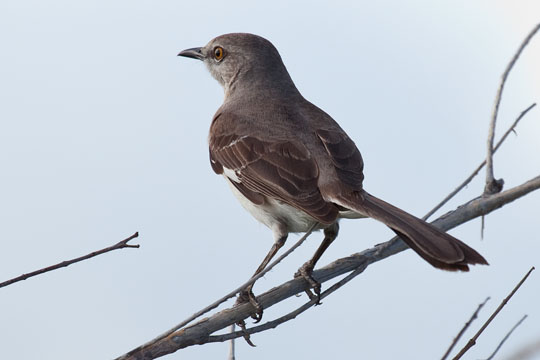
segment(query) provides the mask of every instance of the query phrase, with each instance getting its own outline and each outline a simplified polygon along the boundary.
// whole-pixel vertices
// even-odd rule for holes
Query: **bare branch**
[[[24,274],[12,279],[0,283],[0,288],[13,284],[13,283],[28,279],[28,278],[64,267],[66,267],[72,264],[106,253],[111,251],[120,249],[125,248],[139,248],[139,244],[135,245],[128,244],[129,241],[133,239],[138,237],[138,232],[137,232],[112,246],[102,249],[74,259],[65,261],[54,265],[43,268],[39,270]]]
[[[423,217],[423,220],[426,220],[438,210],[443,206],[460,191],[468,185],[472,180],[486,164],[486,160],[484,160],[473,172],[467,179],[448,195],[438,204]],[[530,110],[536,106],[535,102],[526,109],[524,109],[514,122],[507,130],[498,142],[492,152],[495,153],[505,140],[510,133],[514,131],[515,128],[519,122]]]
[[[524,315],[512,328],[501,341],[494,351],[486,360],[492,360],[496,354],[505,342],[510,336],[517,327],[521,325],[521,324],[527,317],[527,315]]]
[[[445,360],[453,349],[461,337],[477,317],[479,312],[487,302],[490,298],[491,297],[487,297],[483,303],[479,304],[476,310],[470,318],[459,332],[452,342],[448,349],[441,359],[441,360]]]
[[[532,38],[540,29],[540,22],[532,30],[523,41],[503,73],[496,97],[493,110],[488,134],[486,168],[486,183],[484,193],[487,195],[500,192],[504,183],[502,179],[495,180],[493,170],[493,148],[495,129],[499,106],[500,104],[505,83],[510,72],[524,49]]]
[[[161,337],[135,349],[124,355],[120,356],[117,360],[154,359],[192,345],[208,343],[212,334],[250,316],[253,311],[251,304],[246,303],[235,307],[223,310],[188,327],[173,333],[164,338]],[[479,216],[489,213],[535,190],[540,188],[540,175],[519,186],[489,197],[480,197],[463,205],[433,222],[435,226],[445,231]],[[348,257],[336,260],[323,268],[314,271],[313,276],[318,282],[322,283],[341,275],[353,271],[347,278],[348,281],[361,273],[369,265],[407,249],[406,244],[396,237],[387,242]],[[304,291],[308,286],[303,278],[297,278],[289,281],[258,296],[259,301],[263,308],[269,308],[275,304]],[[311,301],[287,316],[292,318],[312,305]],[[270,328],[277,324],[270,322],[259,326]],[[230,339],[224,336],[223,340]]]
[[[230,341],[229,353],[228,360],[235,360],[235,338],[231,338]],[[235,333],[235,324],[232,324],[230,327],[230,333]]]
[[[505,298],[494,312],[483,325],[478,331],[469,341],[465,346],[452,360],[457,360],[461,358],[469,349],[475,345],[478,338],[492,321],[498,314],[511,298],[517,291],[529,276],[535,268],[534,265],[515,287],[509,295]]]

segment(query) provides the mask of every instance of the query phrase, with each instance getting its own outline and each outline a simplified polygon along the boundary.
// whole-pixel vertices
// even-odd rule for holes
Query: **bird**
[[[288,72],[276,47],[262,36],[246,33],[230,33],[213,38],[207,45],[183,50],[177,55],[202,61],[212,75],[224,88],[224,100],[212,119],[208,136],[210,164],[215,173],[223,176],[242,206],[256,219],[272,230],[274,243],[253,276],[261,272],[285,243],[289,233],[305,233],[313,227],[324,232],[324,238],[313,257],[304,264],[294,276],[302,276],[320,299],[320,285],[312,276],[313,269],[324,252],[338,235],[340,218],[372,218],[385,224],[421,257],[435,268],[452,271],[467,271],[472,264],[488,264],[484,257],[463,242],[403,210],[368,193],[363,187],[364,173],[363,158],[354,142],[332,117],[302,96]],[[239,295],[238,302],[249,302],[256,308],[252,316],[258,322],[262,317],[263,310],[252,291],[253,283]]]

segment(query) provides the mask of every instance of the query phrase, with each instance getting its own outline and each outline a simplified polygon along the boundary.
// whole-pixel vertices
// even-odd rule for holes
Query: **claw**
[[[251,341],[250,336],[246,329],[246,325],[244,321],[245,320],[240,320],[240,321],[236,323],[241,329],[243,333],[243,337],[244,339],[248,344],[249,345],[253,347],[256,347],[256,345]]]
[[[308,283],[313,290],[313,292],[309,288],[305,290],[306,293],[311,300],[316,299],[316,305],[320,305],[321,284],[312,277],[313,266],[310,260],[303,265],[299,269],[294,276],[295,278],[299,277],[303,277]]]
[[[253,293],[250,288],[249,294],[248,292],[249,300],[249,301],[256,311],[255,313],[251,315],[251,318],[255,320],[254,323],[259,323],[262,319],[263,313],[263,309],[262,307]]]
[[[236,301],[236,305],[242,304],[248,302],[255,308],[255,312],[251,314],[251,318],[255,320],[254,323],[259,323],[262,319],[263,313],[263,309],[261,305],[255,296],[252,291],[252,287],[250,286],[245,290],[240,293]]]

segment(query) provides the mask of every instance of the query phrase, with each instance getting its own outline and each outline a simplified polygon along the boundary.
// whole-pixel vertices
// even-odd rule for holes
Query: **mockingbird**
[[[294,84],[276,48],[267,39],[247,33],[234,33],[220,36],[212,40],[206,46],[183,50],[179,55],[203,61],[212,75],[224,88],[225,95],[223,103],[214,116],[210,127],[209,140],[210,163],[215,172],[224,176],[234,194],[246,210],[272,230],[275,242],[255,273],[261,272],[285,242],[289,233],[308,231],[314,224],[324,231],[324,239],[314,256],[300,268],[296,276],[303,276],[319,297],[320,285],[310,276],[315,264],[338,234],[338,222],[340,218],[373,218],[385,224],[404,240],[414,251],[437,269],[469,271],[468,264],[487,264],[486,260],[477,252],[459,240],[428,223],[366,192],[363,188],[363,160],[355,144],[330,116],[304,98]],[[254,318],[259,321],[263,310],[254,297],[251,285],[239,298],[252,303],[256,311]]]

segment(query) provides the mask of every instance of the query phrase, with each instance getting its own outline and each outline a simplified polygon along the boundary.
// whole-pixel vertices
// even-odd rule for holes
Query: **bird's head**
[[[227,94],[237,87],[250,88],[263,86],[282,85],[282,83],[292,82],[288,73],[277,50],[270,41],[256,35],[245,33],[232,33],[219,36],[213,39],[206,46],[187,49],[180,52],[178,56],[193,58],[204,62],[212,75],[224,88]]]

